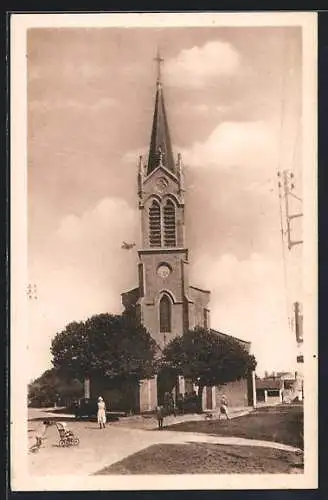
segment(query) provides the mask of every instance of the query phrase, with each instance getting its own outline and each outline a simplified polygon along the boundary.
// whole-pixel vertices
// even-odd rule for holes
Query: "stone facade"
[[[139,195],[139,206],[141,218],[142,238],[142,248],[138,251],[139,259],[138,272],[139,286],[122,294],[122,302],[124,307],[135,306],[142,322],[156,341],[160,348],[164,347],[170,340],[184,331],[197,325],[209,327],[209,311],[208,307],[210,292],[189,285],[188,270],[189,263],[188,256],[188,250],[185,245],[184,196],[181,183],[181,162],[179,168],[173,173],[160,164],[148,177],[143,176],[140,184]],[[170,326],[161,332],[160,313],[163,296],[167,298],[170,317]],[[168,201],[170,208],[170,223],[171,239],[167,238],[166,221],[166,209]],[[151,211],[155,205],[157,213]]]

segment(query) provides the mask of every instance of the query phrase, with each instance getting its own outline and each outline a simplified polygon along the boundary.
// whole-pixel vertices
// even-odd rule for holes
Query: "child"
[[[164,406],[157,406],[156,411],[157,412],[158,428],[160,430],[162,430],[163,426],[164,414]]]
[[[58,425],[60,425],[64,431],[65,432],[65,436],[68,437],[69,437],[73,436],[73,432],[72,431],[68,429],[66,422],[58,422]]]
[[[225,395],[223,395],[221,401],[219,417],[219,421],[222,414],[223,415],[226,417],[227,421],[228,420],[230,419],[228,413],[228,408],[227,410],[228,403],[227,399]]]
[[[46,433],[49,426],[50,426],[50,422],[46,420],[39,425],[36,431],[36,442],[35,446],[38,448],[40,448],[42,444],[42,442],[45,438]]]

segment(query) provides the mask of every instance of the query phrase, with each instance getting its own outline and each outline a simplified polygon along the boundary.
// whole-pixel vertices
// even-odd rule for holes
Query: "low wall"
[[[139,399],[139,410],[141,413],[146,412],[155,411],[157,404],[157,379],[155,376],[154,378],[141,380],[140,382]]]
[[[220,406],[222,396],[224,395],[227,397],[229,406],[236,407],[241,407],[248,406],[248,392],[247,379],[241,379],[241,380],[229,383],[224,386],[218,387],[216,391],[216,408]]]

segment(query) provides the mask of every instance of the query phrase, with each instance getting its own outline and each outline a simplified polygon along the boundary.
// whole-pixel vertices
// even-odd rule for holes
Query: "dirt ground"
[[[185,422],[170,426],[168,429],[172,430],[188,432],[197,432],[221,436],[231,436],[264,440],[284,443],[299,448],[303,449],[303,405],[280,405],[271,407],[262,408],[240,418],[229,421],[223,420],[219,421],[215,419],[213,421]]]
[[[164,448],[156,448],[156,453],[163,454],[163,460],[177,470],[182,470],[189,474],[190,469],[198,470],[199,464],[203,463],[204,473],[210,465],[217,470],[217,462],[222,460],[222,446],[230,445],[244,448],[238,452],[239,457],[236,463],[242,464],[249,460],[246,453],[258,453],[268,468],[274,460],[278,461],[277,451],[268,450],[267,456],[264,450],[258,451],[258,447],[266,448],[270,446],[295,455],[295,451],[290,447],[276,443],[268,443],[231,436],[215,436],[199,431],[204,424],[222,425],[222,430],[226,424],[222,422],[195,421],[174,426],[174,431],[167,428],[162,431],[155,430],[156,420],[138,418],[122,419],[117,422],[109,423],[105,429],[99,429],[96,422],[80,422],[67,417],[67,424],[80,440],[80,445],[67,448],[59,447],[59,435],[54,425],[48,429],[47,438],[39,452],[28,455],[29,472],[33,475],[41,476],[48,475],[76,475],[80,476],[93,475],[119,462],[132,459],[137,453],[140,469],[146,471],[149,461],[149,449],[151,460],[156,463],[152,447],[160,446]],[[35,430],[40,420],[29,420],[29,445],[35,442]],[[191,442],[193,446],[190,456],[195,458],[193,462],[189,463],[184,460],[184,451]],[[192,425],[196,426],[192,432],[178,431],[179,425]],[[241,428],[243,420],[252,415],[246,415],[232,420],[229,424],[237,424]],[[38,419],[44,418],[44,413],[36,411],[29,418]],[[253,451],[245,452],[253,444]],[[178,466],[175,457],[180,457]],[[170,425],[171,421],[167,420],[166,425]],[[172,423],[176,421],[172,416]],[[229,459],[231,464],[231,450]]]

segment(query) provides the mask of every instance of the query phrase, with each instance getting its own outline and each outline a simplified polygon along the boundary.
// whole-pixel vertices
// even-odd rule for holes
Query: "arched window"
[[[167,295],[163,295],[160,301],[160,332],[171,332],[171,313],[172,305],[170,300],[168,296]]]
[[[149,241],[151,247],[161,247],[161,213],[160,206],[158,202],[154,200],[149,210]]]
[[[175,207],[174,203],[169,199],[164,207],[164,247],[176,247],[176,224]]]

